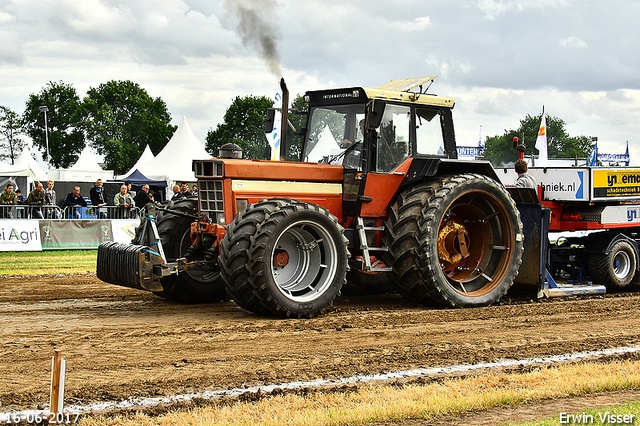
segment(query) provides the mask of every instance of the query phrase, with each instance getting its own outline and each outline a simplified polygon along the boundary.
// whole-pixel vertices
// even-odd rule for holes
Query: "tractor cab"
[[[374,89],[357,87],[341,89],[307,92],[304,97],[309,106],[306,138],[302,151],[301,161],[330,164],[337,164],[366,173],[392,173],[408,159],[423,156],[450,158],[457,158],[451,114],[455,99],[409,91],[432,81],[436,77],[428,77],[419,79],[395,80]]]

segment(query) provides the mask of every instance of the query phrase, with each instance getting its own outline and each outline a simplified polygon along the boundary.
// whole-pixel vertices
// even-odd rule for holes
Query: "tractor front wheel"
[[[347,241],[342,228],[335,217],[325,209],[313,204],[291,200],[278,199],[261,201],[249,209],[262,212],[256,218],[263,217],[251,226],[245,228],[243,235],[236,235],[234,240],[247,242],[248,264],[245,268],[236,263],[233,267],[224,265],[223,270],[231,294],[240,305],[258,313],[268,312],[278,316],[310,317],[323,312],[326,307],[332,304],[345,282],[348,265]],[[233,274],[246,277],[251,288],[240,292]],[[237,252],[232,244],[223,243],[223,248]],[[228,254],[224,256],[231,259],[234,255]],[[237,271],[230,275],[226,271]],[[237,253],[236,258],[243,260]]]
[[[206,303],[224,301],[227,297],[223,282],[220,276],[220,268],[213,263],[207,267],[200,269],[190,269],[186,272],[166,277],[161,280],[163,291],[154,293],[160,296],[175,301],[185,303]],[[183,256],[191,244],[190,234],[191,224],[195,219],[167,212],[162,212],[158,215],[157,228],[161,239],[167,262],[172,262]],[[197,198],[184,198],[174,202],[170,202],[167,208],[174,211],[193,215],[197,215]]]

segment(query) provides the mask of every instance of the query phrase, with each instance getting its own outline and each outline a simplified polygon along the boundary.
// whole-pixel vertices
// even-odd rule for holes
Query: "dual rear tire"
[[[398,292],[413,302],[454,307],[466,307],[487,306],[497,302],[512,285],[522,261],[524,238],[519,214],[515,204],[504,187],[486,176],[473,174],[464,174],[444,177],[420,184],[401,193],[392,206],[386,225],[385,243],[389,248],[388,263],[393,265],[393,276]]]

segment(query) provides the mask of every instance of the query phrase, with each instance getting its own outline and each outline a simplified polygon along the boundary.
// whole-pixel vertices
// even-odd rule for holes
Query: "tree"
[[[287,140],[287,152],[286,159],[290,161],[299,161],[301,154],[304,136],[303,132],[306,124],[308,111],[308,104],[306,103],[301,95],[297,95],[292,103],[291,109],[289,113],[289,120],[297,132],[294,132],[288,125]]]
[[[0,105],[0,147],[4,150],[0,152],[0,160],[10,159],[12,165],[24,146],[24,141],[17,136],[23,133],[23,129],[22,120],[20,116],[9,108],[5,106]]]
[[[225,113],[224,122],[217,125],[215,130],[209,129],[206,138],[206,150],[214,156],[218,156],[218,149],[228,143],[234,143],[240,146],[243,151],[243,158],[252,159],[270,159],[270,148],[265,135],[264,125],[266,121],[266,110],[273,106],[274,101],[265,96],[259,97],[249,95],[244,97],[236,97]]]
[[[39,109],[42,105],[48,107],[47,118],[47,126],[50,158],[49,165],[58,168],[66,168],[73,164],[78,159],[79,153],[85,146],[84,134],[80,128],[81,120],[79,115],[80,99],[72,85],[60,82],[50,82],[45,85],[39,94],[31,94],[27,100],[23,118],[26,133],[32,138],[34,145],[40,149],[44,160],[47,156],[47,147],[45,135],[45,127],[44,116]]]
[[[118,81],[112,80],[89,90],[81,105],[81,112],[83,120],[83,127],[89,140],[98,153],[104,156],[106,167],[120,175],[128,170],[135,164],[147,144],[156,156],[168,142],[177,127],[170,124],[171,118],[165,102],[160,98],[153,98],[136,83],[129,81]]]
[[[524,156],[530,156],[538,152],[535,148],[535,143],[543,114],[532,116],[528,114],[525,118],[520,121],[520,127],[516,130],[506,130],[502,136],[497,135],[487,138],[482,156],[484,160],[488,160],[496,167],[512,164],[518,157],[518,153],[513,147],[513,138],[518,137],[521,143],[524,142],[527,146]],[[560,118],[546,115],[547,131],[547,146],[549,158],[587,158],[593,146],[591,138],[584,136],[573,137],[569,136],[565,129],[565,122]]]

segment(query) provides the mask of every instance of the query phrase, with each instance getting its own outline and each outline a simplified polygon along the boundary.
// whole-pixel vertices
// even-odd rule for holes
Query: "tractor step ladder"
[[[356,227],[360,241],[360,247],[363,253],[364,263],[364,270],[372,272],[385,272],[392,271],[392,267],[379,267],[372,265],[370,252],[374,251],[383,252],[389,251],[386,246],[380,247],[369,247],[368,245],[366,231],[384,231],[384,226],[380,227],[366,227],[362,218],[358,217]]]

